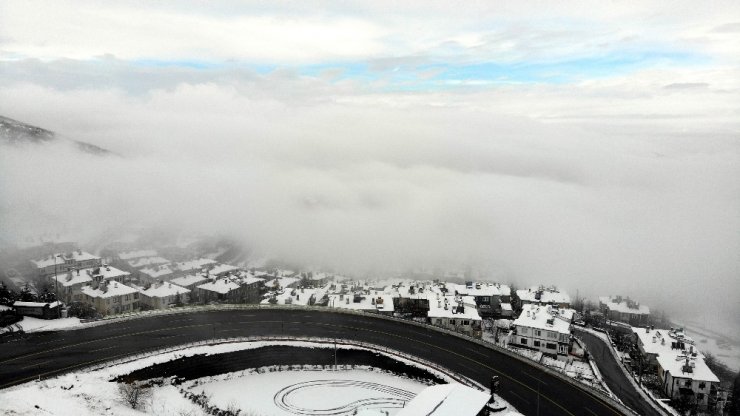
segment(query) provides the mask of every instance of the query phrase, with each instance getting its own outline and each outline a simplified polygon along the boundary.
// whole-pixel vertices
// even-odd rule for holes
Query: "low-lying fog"
[[[649,123],[612,121],[545,122],[512,113],[507,104],[526,105],[527,98],[509,90],[474,94],[365,95],[340,92],[335,99],[315,99],[316,86],[293,79],[279,81],[268,77],[259,82],[296,87],[294,98],[258,96],[259,81],[245,86],[245,90],[218,84],[183,85],[134,97],[115,91],[58,91],[29,85],[0,90],[1,109],[9,116],[111,149],[121,155],[103,157],[82,153],[68,145],[3,147],[0,162],[3,235],[12,239],[59,228],[91,237],[104,230],[134,224],[178,226],[193,232],[224,233],[282,259],[304,263],[332,265],[348,271],[385,270],[421,266],[463,267],[467,265],[491,269],[491,278],[519,284],[553,283],[580,295],[624,294],[669,311],[701,310],[702,315],[735,322],[740,314],[738,301],[740,158],[737,136],[713,134],[679,120]],[[563,118],[572,110],[557,109]]]

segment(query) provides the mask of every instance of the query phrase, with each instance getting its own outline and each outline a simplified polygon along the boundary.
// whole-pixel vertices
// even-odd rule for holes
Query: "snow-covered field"
[[[397,376],[374,368],[364,367],[360,369],[341,368],[335,371],[314,370],[310,369],[295,371],[277,371],[276,367],[247,371],[200,379],[185,384],[185,388],[194,394],[204,393],[209,399],[209,403],[221,409],[237,408],[247,413],[266,414],[278,416],[299,415],[352,415],[356,410],[367,409],[382,409],[393,415],[427,385],[420,382]]]
[[[385,409],[391,416],[406,402],[427,386],[422,382],[368,367],[346,367],[325,371],[315,367],[305,366],[288,368],[287,366],[252,369],[189,381],[177,386],[170,384],[169,380],[147,390],[151,393],[141,400],[140,407],[135,410],[126,404],[119,389],[124,384],[109,381],[115,378],[152,365],[198,354],[210,355],[274,345],[288,345],[319,348],[327,345],[306,341],[255,341],[196,346],[151,356],[98,369],[69,374],[47,380],[35,381],[0,391],[0,414],[19,415],[133,415],[150,414],[166,416],[191,415],[206,415],[203,407],[195,403],[193,396],[204,398],[207,404],[222,409],[241,409],[240,415],[352,415],[357,408],[363,415]],[[424,368],[435,375],[444,376],[438,369]],[[414,363],[410,360],[392,356],[402,362]],[[508,406],[512,413],[516,410]]]

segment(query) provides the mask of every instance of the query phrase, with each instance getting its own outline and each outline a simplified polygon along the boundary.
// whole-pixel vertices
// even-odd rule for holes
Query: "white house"
[[[141,302],[148,305],[154,309],[164,309],[177,302],[179,295],[179,300],[184,303],[188,301],[191,290],[179,286],[170,282],[158,282],[153,284],[147,289],[141,290]]]
[[[474,298],[469,296],[447,296],[435,294],[429,297],[429,310],[427,314],[428,320],[431,324],[474,337],[481,338],[482,334],[482,320],[476,308],[476,304]]]
[[[94,282],[98,284],[104,281],[116,281],[121,282],[131,274],[129,273],[108,265],[104,265],[100,267],[72,270],[62,274],[57,274],[56,281],[54,275],[50,276],[51,283],[59,288],[59,298],[68,303],[82,300],[81,295],[81,288],[89,283]]]
[[[195,287],[208,281],[208,279],[205,275],[198,273],[194,274],[190,274],[178,277],[171,280],[170,282],[179,286],[193,290],[195,289]]]
[[[32,261],[36,267],[39,276],[45,277],[63,273],[76,269],[82,269],[102,266],[102,258],[80,250],[67,253],[55,253],[44,259]]]
[[[510,335],[509,344],[515,346],[536,350],[554,357],[563,357],[568,356],[571,339],[571,324],[569,319],[564,318],[559,309],[550,305],[538,305],[530,304],[524,306],[522,313],[512,324],[513,330]]]
[[[691,402],[695,402],[700,410],[706,409],[711,399],[716,399],[719,387],[719,379],[706,365],[704,357],[696,347],[694,340],[686,335],[682,329],[674,329],[670,330],[632,327],[632,331],[635,335],[637,346],[649,368],[656,368],[662,388],[667,396],[676,399],[685,396]]]
[[[647,325],[650,314],[650,308],[632,300],[628,297],[624,298],[621,296],[603,296],[599,298],[599,305],[602,312],[610,319],[628,323],[633,326]]]
[[[139,291],[122,283],[114,282],[109,283],[104,281],[98,284],[93,284],[81,287],[82,301],[91,305],[102,315],[116,314],[120,313],[131,312],[139,310]]]

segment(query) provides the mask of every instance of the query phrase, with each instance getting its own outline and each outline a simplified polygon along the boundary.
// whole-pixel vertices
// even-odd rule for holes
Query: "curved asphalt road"
[[[155,316],[123,321],[77,330],[28,334],[27,339],[0,344],[0,388],[22,383],[39,377],[49,377],[63,372],[147,350],[215,338],[273,335],[339,338],[368,342],[404,352],[438,364],[487,386],[493,374],[501,377],[500,394],[525,415],[621,415],[620,411],[596,395],[576,387],[524,362],[470,341],[399,321],[367,316],[322,311],[281,309],[247,309],[243,310],[196,312]],[[647,414],[638,408],[639,414]]]

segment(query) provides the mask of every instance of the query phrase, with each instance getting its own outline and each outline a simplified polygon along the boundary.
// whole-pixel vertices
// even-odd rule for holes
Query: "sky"
[[[740,2],[401,2],[160,2],[12,1],[0,2],[0,114],[112,150],[121,157],[102,158],[85,155],[59,144],[46,148],[3,148],[0,157],[0,228],[15,237],[55,227],[93,232],[134,224],[165,224],[191,231],[225,233],[284,260],[381,273],[408,267],[478,268],[494,279],[519,284],[555,284],[584,297],[620,293],[714,327],[717,321],[740,327],[740,34]]]

